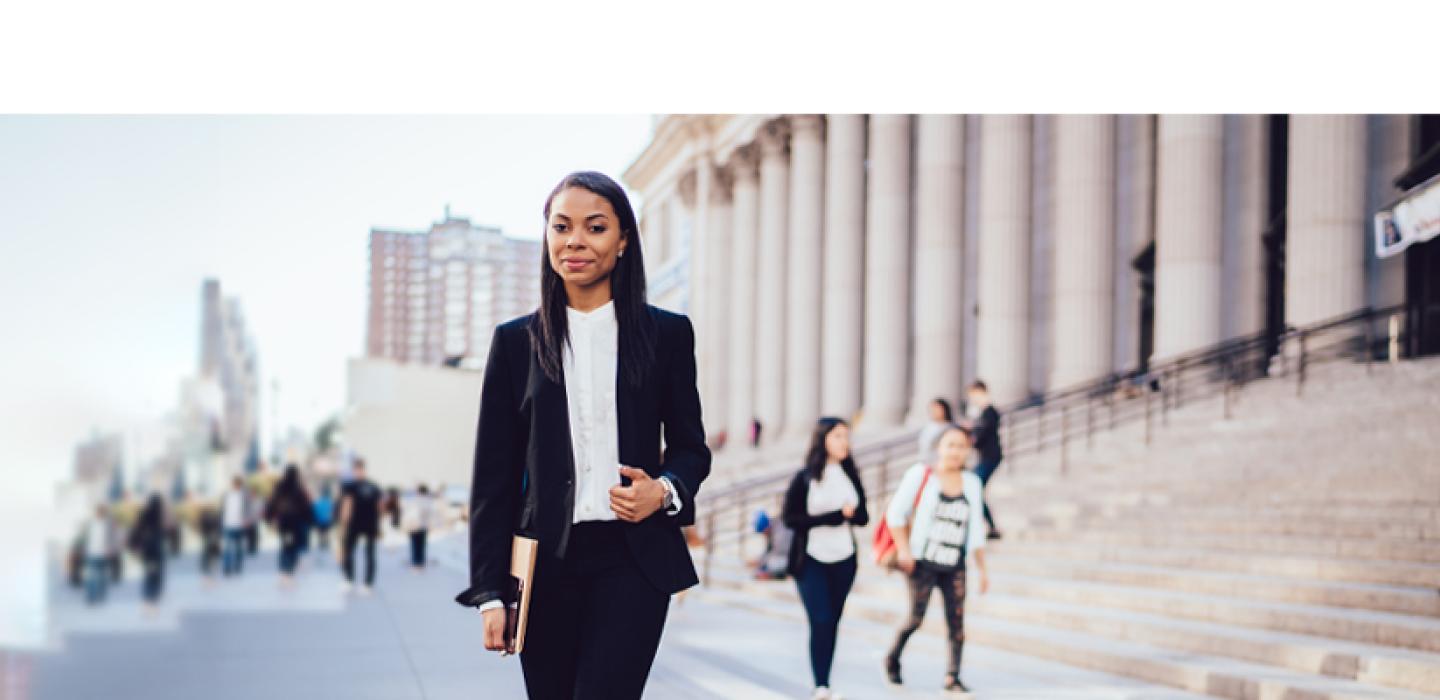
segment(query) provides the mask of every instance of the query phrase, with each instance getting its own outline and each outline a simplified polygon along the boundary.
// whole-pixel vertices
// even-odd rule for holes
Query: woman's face
[[[945,412],[943,406],[938,402],[931,402],[929,409],[931,420],[937,422],[941,422],[946,420]]]
[[[588,287],[608,280],[614,270],[620,255],[628,244],[621,232],[618,219],[609,201],[587,189],[573,187],[564,189],[552,199],[546,231],[546,240],[551,268],[560,276],[567,286]]]
[[[945,432],[940,439],[937,448],[942,470],[946,471],[963,469],[971,447],[969,438],[961,431],[952,429]]]
[[[844,460],[850,453],[850,431],[847,425],[839,424],[827,434],[824,441],[827,454],[830,460],[837,461]]]

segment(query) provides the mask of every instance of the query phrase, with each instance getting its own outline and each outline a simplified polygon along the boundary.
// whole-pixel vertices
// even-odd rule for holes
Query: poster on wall
[[[1408,193],[1392,207],[1376,213],[1374,220],[1375,249],[1378,258],[1386,258],[1397,254],[1414,244],[1430,240],[1440,233],[1440,179],[1434,178]]]

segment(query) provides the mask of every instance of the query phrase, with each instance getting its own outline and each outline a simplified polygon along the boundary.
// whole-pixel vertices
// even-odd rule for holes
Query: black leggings
[[[938,587],[941,593],[949,636],[950,657],[948,661],[948,674],[958,675],[960,666],[964,640],[964,603],[966,595],[966,570],[960,567],[953,572],[940,572],[917,563],[915,570],[907,579],[911,600],[910,616],[900,630],[887,658],[892,664],[898,664],[903,649],[910,636],[921,626],[934,589]]]
[[[822,563],[807,555],[796,582],[810,626],[810,658],[815,685],[828,687],[841,615],[856,575],[857,562],[854,555],[835,563]]]

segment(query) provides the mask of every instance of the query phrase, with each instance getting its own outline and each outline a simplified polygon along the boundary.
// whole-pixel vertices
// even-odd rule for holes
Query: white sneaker
[[[345,581],[341,583],[339,588],[342,594],[349,594],[353,589],[353,584],[348,581]]]
[[[831,690],[827,687],[816,687],[811,696],[811,700],[836,700],[836,696],[832,694]]]
[[[363,585],[359,590],[359,594],[363,597],[370,597],[373,593],[372,587],[368,585]]]

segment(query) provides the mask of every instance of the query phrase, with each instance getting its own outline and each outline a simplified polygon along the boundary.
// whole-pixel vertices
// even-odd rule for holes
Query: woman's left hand
[[[988,572],[983,570],[980,572],[979,585],[979,592],[982,596],[989,592],[989,583]]]
[[[620,475],[631,478],[631,486],[616,486],[610,489],[610,506],[620,520],[635,523],[643,521],[663,506],[666,492],[665,487],[641,469],[627,466],[620,466]]]

